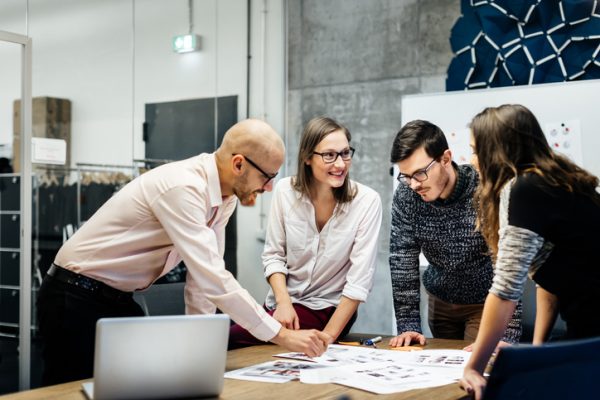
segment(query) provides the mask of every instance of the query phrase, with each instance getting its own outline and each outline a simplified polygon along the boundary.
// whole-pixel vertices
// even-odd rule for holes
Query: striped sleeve
[[[552,243],[546,241],[541,235],[526,228],[509,225],[508,220],[509,209],[514,205],[509,204],[510,192],[516,180],[512,180],[503,189],[500,196],[500,226],[497,259],[494,272],[495,274],[490,292],[504,299],[518,301],[522,295],[528,272],[537,268],[547,259],[553,247]]]
[[[535,233],[523,228],[508,226],[503,231],[499,240],[497,261],[495,268],[495,274],[490,292],[491,292],[504,299],[518,301],[521,297],[527,277],[528,268],[537,254],[544,245],[544,239]]]

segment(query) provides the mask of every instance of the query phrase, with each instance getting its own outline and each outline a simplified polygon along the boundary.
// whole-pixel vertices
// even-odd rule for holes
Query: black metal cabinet
[[[21,220],[20,207],[20,176],[15,174],[0,174],[0,181],[0,332],[5,336],[14,336],[19,322],[19,294],[20,272],[20,224]]]

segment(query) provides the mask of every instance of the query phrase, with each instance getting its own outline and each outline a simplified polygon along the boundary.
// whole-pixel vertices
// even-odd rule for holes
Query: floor
[[[19,390],[19,378],[18,349],[18,339],[14,338],[0,337],[0,395],[16,392]],[[41,349],[35,338],[32,343],[31,354],[32,352],[31,369],[31,387],[33,388],[41,386],[41,374],[42,372]]]

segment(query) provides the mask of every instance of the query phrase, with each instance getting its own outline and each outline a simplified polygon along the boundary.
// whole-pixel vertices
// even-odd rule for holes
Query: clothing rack
[[[177,160],[165,159],[152,159],[146,158],[148,159],[135,159],[132,161],[139,163],[144,163],[159,164],[163,164],[175,161]]]
[[[76,165],[77,169],[94,168],[110,168],[127,169],[134,170],[135,166],[133,165],[124,165],[114,164],[92,163],[76,163]]]
[[[176,160],[164,159],[154,159],[146,158],[144,159],[134,159],[133,162],[138,164],[142,164],[137,166],[138,171],[138,175],[141,169],[148,170],[150,170],[158,166],[175,161]]]
[[[123,172],[124,169],[131,173],[133,179],[139,174],[137,168],[133,165],[108,164],[100,163],[76,163],[75,168],[63,166],[46,166],[36,167],[34,171],[36,173],[44,171],[55,171],[69,173],[76,173],[75,177],[77,201],[77,221],[78,227],[82,222],[82,214],[81,203],[79,200],[81,197],[82,175],[86,172]]]

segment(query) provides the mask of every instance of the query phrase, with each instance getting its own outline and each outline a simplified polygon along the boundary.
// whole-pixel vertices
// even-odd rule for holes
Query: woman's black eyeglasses
[[[352,159],[355,149],[351,147],[347,148],[349,149],[345,149],[340,152],[329,151],[320,153],[318,152],[313,152],[313,154],[320,155],[322,158],[324,163],[334,163],[339,156],[344,161],[349,161]]]

